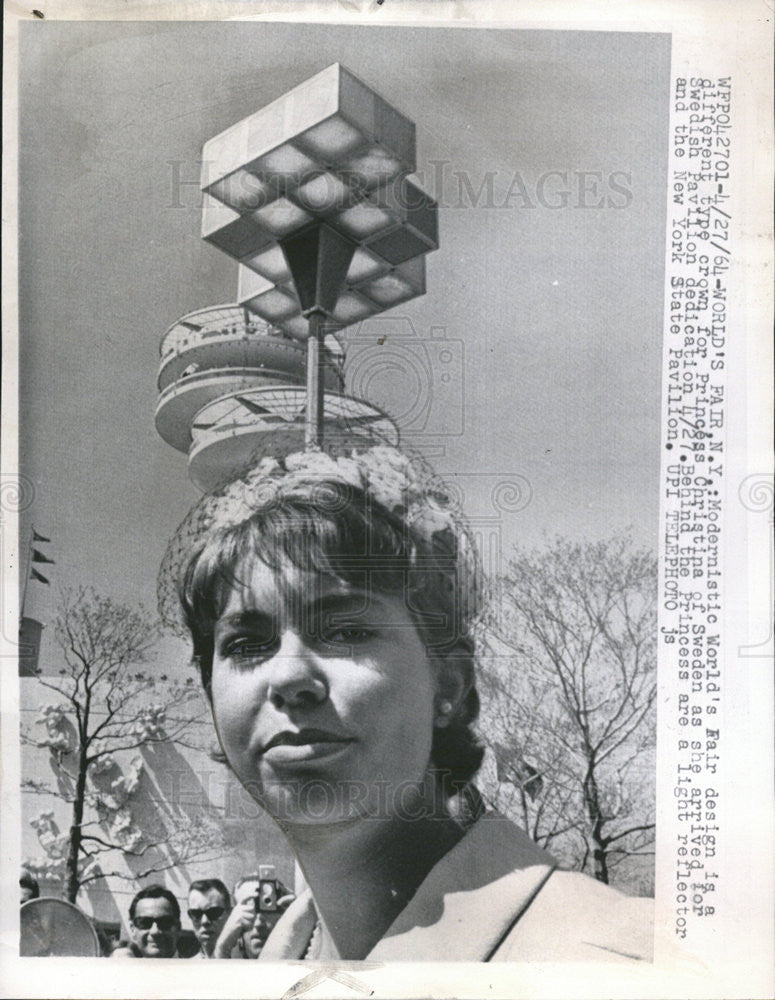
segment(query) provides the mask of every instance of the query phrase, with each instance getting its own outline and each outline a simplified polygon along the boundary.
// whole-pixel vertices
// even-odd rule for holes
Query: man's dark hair
[[[197,891],[204,894],[213,889],[219,892],[227,909],[231,904],[230,894],[222,881],[216,878],[204,878],[192,882],[188,890],[189,896],[192,892]]]
[[[180,906],[175,896],[170,890],[159,884],[155,884],[145,887],[138,892],[133,899],[130,905],[129,912],[129,918],[133,923],[137,904],[140,900],[150,898],[164,898],[170,903],[176,921],[180,924]]]
[[[40,889],[37,881],[27,870],[22,870],[19,882],[20,887],[27,888],[32,892],[31,899],[36,899],[40,897]]]

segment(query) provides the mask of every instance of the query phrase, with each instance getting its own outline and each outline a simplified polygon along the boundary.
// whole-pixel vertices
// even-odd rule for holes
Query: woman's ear
[[[434,660],[436,671],[436,688],[434,726],[441,728],[446,727],[457,717],[458,711],[466,696],[470,687],[467,677],[466,665],[463,658],[452,656],[438,656]]]

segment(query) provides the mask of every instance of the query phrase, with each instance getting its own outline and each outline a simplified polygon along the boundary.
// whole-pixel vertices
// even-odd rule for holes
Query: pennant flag
[[[45,537],[40,534],[33,528],[32,533],[32,542],[50,542],[50,539]]]
[[[48,585],[50,581],[33,567],[31,567],[30,575],[32,579],[37,580]]]
[[[47,556],[37,549],[33,548],[32,553],[32,562],[54,564],[54,560],[47,557]]]

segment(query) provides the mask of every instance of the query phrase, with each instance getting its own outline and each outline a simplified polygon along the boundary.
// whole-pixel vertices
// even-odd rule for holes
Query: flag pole
[[[20,611],[20,625],[24,615],[24,611],[26,603],[27,586],[29,581],[32,557],[32,551],[34,532],[34,526],[31,525],[27,549],[27,557],[22,592],[22,597]]]

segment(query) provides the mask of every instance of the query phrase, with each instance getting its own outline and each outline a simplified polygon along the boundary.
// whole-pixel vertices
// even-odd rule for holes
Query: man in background
[[[230,896],[225,886],[218,878],[199,879],[190,885],[188,895],[188,915],[191,921],[194,933],[199,944],[199,950],[192,958],[208,959],[212,957],[216,942],[231,912]]]
[[[276,884],[277,908],[273,911],[262,910],[258,903],[261,880],[259,872],[242,877],[236,884],[234,890],[234,907],[224,926],[215,947],[213,957],[228,958],[257,958],[274,926],[295,897],[278,880]]]
[[[128,947],[118,947],[110,957],[167,958],[177,957],[177,944],[181,929],[179,904],[173,893],[160,885],[151,885],[140,890],[131,901],[129,912],[129,923],[130,943]]]

